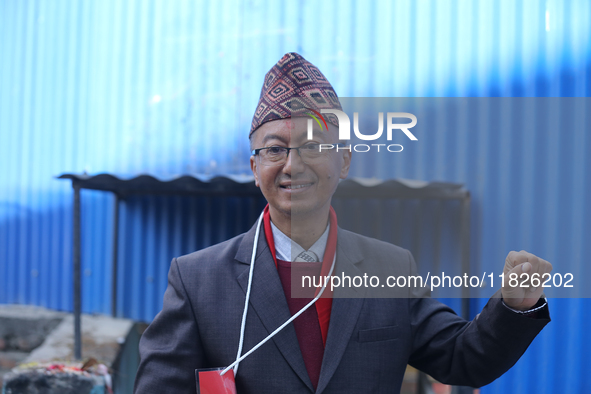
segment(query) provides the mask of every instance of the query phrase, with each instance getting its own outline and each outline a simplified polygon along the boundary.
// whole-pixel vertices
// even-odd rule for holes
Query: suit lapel
[[[266,242],[263,230],[261,225],[250,297],[251,314],[253,309],[269,333],[272,332],[291,317],[281,282],[271,254]],[[309,378],[301,352],[293,324],[289,324],[271,339],[275,344],[293,370],[313,393],[313,387]],[[256,224],[244,237],[235,259],[250,266],[251,255],[256,227]],[[236,278],[246,295],[248,285],[249,270],[246,270]],[[244,353],[251,349],[244,349]],[[247,330],[245,335],[249,335]]]
[[[319,382],[316,393],[319,394],[325,389],[339,364],[348,344],[362,307],[364,302],[365,289],[363,287],[355,288],[357,298],[339,298],[338,287],[335,291],[335,297],[333,300],[328,333]],[[339,228],[337,250],[337,267],[335,267],[335,274],[341,275],[342,273],[351,277],[364,275],[355,265],[362,260],[362,254],[353,246],[355,242],[349,242],[351,235],[347,232]]]

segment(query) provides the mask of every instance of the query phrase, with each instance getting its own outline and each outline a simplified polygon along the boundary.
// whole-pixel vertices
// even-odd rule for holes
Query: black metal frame
[[[220,196],[261,196],[260,191],[249,178],[244,182],[239,182],[223,177],[218,177],[208,181],[189,176],[182,176],[169,181],[162,181],[147,175],[143,175],[127,180],[123,180],[111,175],[105,174],[90,176],[86,174],[61,174],[57,179],[70,179],[74,193],[73,208],[73,294],[74,334],[74,357],[78,360],[82,360],[81,315],[82,306],[81,285],[82,280],[81,273],[81,202],[80,195],[81,189],[107,191],[114,194],[113,228],[112,265],[111,315],[117,318],[117,300],[119,232],[120,204],[127,196],[149,194],[181,195]]]

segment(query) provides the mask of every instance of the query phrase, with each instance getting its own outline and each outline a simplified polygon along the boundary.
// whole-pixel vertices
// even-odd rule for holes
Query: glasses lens
[[[259,154],[262,164],[272,166],[281,165],[285,163],[287,155],[287,149],[280,147],[269,147],[271,148],[260,150]]]
[[[311,143],[304,145],[299,148],[299,154],[301,158],[305,163],[310,164],[317,163],[324,160],[328,155],[331,149],[325,148],[321,148],[320,144]],[[260,150],[259,155],[262,164],[268,166],[277,166],[285,164],[288,154],[288,149],[281,147],[272,147]]]
[[[300,147],[300,154],[303,160],[308,163],[317,161],[325,157],[329,151],[326,148],[322,150],[320,144],[307,144]]]

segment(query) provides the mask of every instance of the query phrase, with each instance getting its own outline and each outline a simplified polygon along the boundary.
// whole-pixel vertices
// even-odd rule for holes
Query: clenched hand
[[[514,309],[519,310],[527,310],[532,308],[537,302],[542,295],[543,289],[541,285],[543,282],[542,276],[547,273],[551,272],[553,268],[551,263],[523,250],[519,252],[512,251],[507,255],[503,272],[504,278],[504,285],[502,289],[502,296],[505,304]],[[518,280],[510,280],[511,276]]]

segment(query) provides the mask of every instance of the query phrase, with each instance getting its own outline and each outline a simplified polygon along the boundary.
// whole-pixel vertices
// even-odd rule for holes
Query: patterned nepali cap
[[[266,75],[259,99],[258,105],[252,120],[249,136],[264,123],[275,120],[289,118],[293,116],[305,116],[313,112],[306,108],[317,110],[324,109],[335,109],[342,110],[338,97],[332,86],[319,69],[298,54],[292,52],[284,55],[271,69]],[[338,118],[333,114],[322,114],[326,120],[338,127]]]

